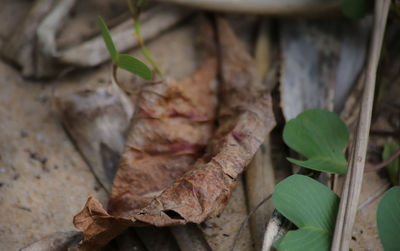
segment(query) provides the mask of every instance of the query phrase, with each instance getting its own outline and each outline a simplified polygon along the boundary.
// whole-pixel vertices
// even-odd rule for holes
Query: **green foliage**
[[[135,58],[129,55],[123,54],[119,54],[116,49],[112,39],[109,31],[103,19],[98,15],[98,24],[100,28],[102,36],[106,45],[106,47],[110,54],[112,60],[114,64],[115,64],[120,68],[126,70],[143,78],[147,80],[152,79],[152,71],[148,68],[146,64]]]
[[[397,185],[398,183],[398,173],[399,157],[396,157],[391,163],[386,166],[386,169],[388,173],[390,180],[393,185]],[[383,160],[385,160],[387,159],[394,153],[399,149],[399,145],[396,143],[387,143],[387,141],[384,145],[384,149],[382,155]]]
[[[292,175],[281,182],[277,185],[274,193],[272,199],[273,204],[279,212],[296,225],[300,229],[290,231],[274,244],[278,251],[282,250],[299,251],[321,251],[330,249],[339,203],[339,197],[328,188],[315,180],[306,176],[300,175]]]
[[[283,133],[283,139],[288,146],[309,159],[304,161],[288,158],[287,159],[294,164],[317,171],[322,171],[332,173],[344,174],[346,171],[346,160],[344,154],[344,150],[349,138],[348,129],[342,120],[334,113],[325,110],[311,109],[303,112],[295,118],[289,121],[285,126]]]
[[[101,33],[101,34],[106,45],[107,50],[108,50],[112,60],[115,63],[117,61],[118,57],[118,53],[116,49],[112,39],[109,31],[103,19],[99,16],[98,17],[98,25],[100,29]]]
[[[355,19],[362,18],[366,12],[367,8],[367,0],[343,0],[342,3],[342,13],[347,17]]]
[[[139,43],[143,54],[151,65],[153,66],[155,70],[159,75],[161,77],[163,77],[163,74],[161,70],[156,63],[152,57],[149,51],[145,45],[141,35],[140,20],[140,16],[143,9],[147,2],[146,0],[140,0],[135,2],[134,4],[132,0],[126,0],[128,6],[130,11],[133,18],[135,31],[135,36]]]
[[[152,77],[152,72],[144,63],[137,59],[129,55],[125,54],[119,54],[118,59],[118,67],[122,69],[126,70],[134,74],[136,74],[147,80],[151,79]]]
[[[399,250],[400,244],[400,187],[393,187],[385,193],[378,206],[377,213],[377,226],[379,234],[380,239],[385,251],[395,251]]]

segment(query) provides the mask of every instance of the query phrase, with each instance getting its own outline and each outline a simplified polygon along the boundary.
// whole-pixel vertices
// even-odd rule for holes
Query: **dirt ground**
[[[98,183],[89,168],[65,131],[54,103],[54,96],[89,86],[104,86],[111,82],[110,77],[111,67],[109,63],[94,68],[79,70],[48,80],[29,80],[23,78],[18,68],[7,60],[0,58],[0,250],[17,250],[56,231],[74,230],[72,218],[83,206],[88,196],[93,195],[105,204],[108,196]],[[166,75],[182,79],[193,73],[198,65],[197,55],[193,45],[195,32],[193,23],[194,17],[190,17],[175,27],[164,32],[148,43],[149,49]],[[364,178],[363,187],[351,245],[354,250],[383,250],[377,234],[375,213],[379,200],[389,185],[387,178],[374,173],[367,173]],[[1,5],[8,7],[0,9],[0,48],[12,30],[23,18],[32,3],[26,0],[21,1],[3,0]],[[233,18],[237,32],[251,52],[254,46],[254,32],[258,19],[250,16],[243,24],[238,18]],[[91,31],[89,23],[94,23],[89,18],[81,16],[77,14],[84,26],[83,33],[88,35]],[[76,41],[74,36],[69,37],[63,33],[58,39]],[[69,32],[77,28],[78,22],[74,20],[68,27]],[[143,59],[140,50],[134,50],[130,52]],[[121,80],[129,81],[130,75],[122,74]],[[121,7],[115,6],[115,13],[122,12]]]

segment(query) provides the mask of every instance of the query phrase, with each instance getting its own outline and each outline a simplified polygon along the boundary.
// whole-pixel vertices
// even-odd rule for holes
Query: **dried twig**
[[[331,251],[348,250],[350,242],[351,234],[356,214],[362,182],[370,127],[374,94],[376,75],[381,49],[382,43],[390,1],[388,0],[375,0],[375,15],[372,42],[370,47],[368,64],[366,73],[365,86],[360,113],[357,131],[351,154],[346,177],[344,189],[342,193],[331,250]]]

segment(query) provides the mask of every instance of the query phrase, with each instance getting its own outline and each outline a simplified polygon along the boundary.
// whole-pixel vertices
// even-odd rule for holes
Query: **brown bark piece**
[[[272,113],[270,96],[264,85],[258,81],[253,61],[241,45],[225,20],[217,19],[219,39],[221,44],[222,82],[219,87],[218,127],[211,137],[212,126],[206,124],[211,122],[214,114],[210,112],[213,102],[212,83],[213,69],[216,70],[216,60],[209,57],[198,73],[189,82],[195,83],[184,88],[186,82],[178,83],[167,79],[164,84],[156,83],[144,89],[139,99],[126,147],[114,185],[110,206],[111,215],[107,213],[96,199],[90,197],[84,208],[74,219],[76,226],[85,232],[84,243],[81,249],[86,250],[101,247],[128,226],[146,223],[158,226],[180,225],[189,222],[199,223],[220,213],[227,203],[236,183],[238,176],[249,162],[267,134],[276,123]],[[195,160],[211,136],[203,156]],[[209,86],[208,94],[202,97],[203,85]],[[161,194],[152,199],[152,195],[164,190]],[[158,128],[145,127],[154,123]],[[141,209],[146,203],[150,203]],[[202,125],[194,128],[198,124]]]

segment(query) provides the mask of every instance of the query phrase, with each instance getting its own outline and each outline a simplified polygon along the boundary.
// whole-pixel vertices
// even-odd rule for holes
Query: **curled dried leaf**
[[[74,219],[75,226],[84,231],[84,240],[83,251],[101,247],[129,226],[146,223],[158,226],[180,225],[189,222],[199,223],[220,213],[227,203],[236,184],[238,176],[251,159],[267,134],[276,123],[272,113],[270,96],[264,85],[258,82],[253,60],[240,44],[226,21],[222,19],[217,20],[219,40],[221,44],[222,80],[219,86],[219,105],[217,115],[218,128],[213,129],[216,103],[215,80],[217,64],[215,53],[209,53],[199,71],[190,80],[179,82],[169,79],[162,83],[145,86],[140,95],[135,114],[132,120],[130,132],[123,156],[116,177],[110,201],[110,212],[106,212],[95,198],[90,197],[84,208]],[[205,41],[213,41],[211,25],[201,29],[206,32]]]

